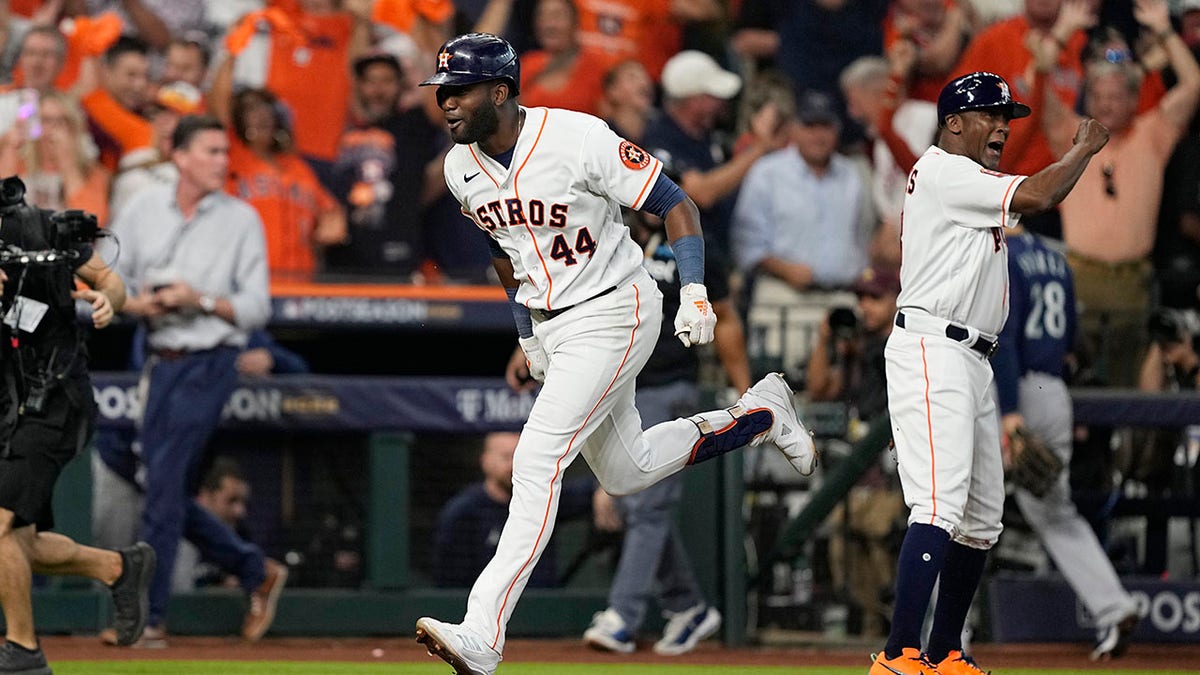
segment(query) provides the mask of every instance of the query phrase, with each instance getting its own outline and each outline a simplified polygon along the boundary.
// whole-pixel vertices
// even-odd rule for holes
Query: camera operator
[[[16,176],[0,180],[0,268],[5,272],[0,348],[0,499],[0,604],[3,608],[7,640],[0,648],[0,672],[50,673],[34,630],[31,596],[31,574],[74,575],[95,579],[111,587],[117,612],[116,622],[121,642],[132,643],[145,626],[148,586],[155,564],[154,552],[144,543],[118,551],[81,546],[65,536],[48,531],[55,525],[50,501],[60,473],[87,443],[94,426],[94,396],[90,378],[84,329],[76,322],[76,299],[90,304],[90,323],[98,329],[108,325],[125,300],[124,283],[91,248],[98,231],[95,216],[79,211],[55,213],[30,206],[24,202],[24,184]],[[76,290],[77,278],[88,287]]]
[[[857,312],[849,307],[833,308],[819,327],[817,342],[808,361],[808,394],[811,401],[842,401],[847,404],[851,424],[847,440],[854,440],[867,428],[857,421],[870,421],[887,412],[884,347],[893,325],[900,286],[898,269],[877,265],[866,269],[852,287],[858,298]],[[828,521],[836,535],[829,538],[829,553],[835,588],[849,589],[849,598],[863,610],[862,634],[883,635],[891,610],[883,600],[894,582],[894,534],[903,522],[904,502],[894,474],[882,461],[873,461],[843,502],[832,512]]]
[[[1139,389],[1143,391],[1184,391],[1200,389],[1200,344],[1200,336],[1187,327],[1186,315],[1177,310],[1162,308],[1153,313],[1148,322],[1148,329],[1151,345],[1141,365],[1139,377]]]
[[[858,312],[848,307],[833,308],[819,327],[817,341],[807,365],[807,391],[811,401],[843,400],[851,406],[852,417],[866,421],[886,411],[886,389],[883,350],[891,331],[896,310],[896,301],[900,288],[898,271],[892,268],[876,265],[865,270],[852,287],[858,298]]]

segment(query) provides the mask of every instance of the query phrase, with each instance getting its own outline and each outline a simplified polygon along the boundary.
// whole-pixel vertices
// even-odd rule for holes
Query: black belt
[[[969,348],[981,354],[986,358],[990,358],[995,352],[998,346],[998,340],[991,340],[979,334]],[[965,343],[970,335],[966,328],[952,323],[946,323],[945,336],[960,343]],[[895,321],[895,326],[905,328],[905,316],[903,312],[898,312]]]
[[[575,307],[582,303],[554,309],[547,310],[531,308],[529,310],[531,315],[540,322],[550,320]],[[617,286],[612,286],[593,296],[583,301],[586,302],[602,297],[616,290]]]

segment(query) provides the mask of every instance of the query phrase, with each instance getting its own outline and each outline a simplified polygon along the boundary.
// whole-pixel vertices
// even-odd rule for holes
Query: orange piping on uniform
[[[493,183],[498,191],[500,187],[498,182],[488,171],[476,154],[472,145],[468,145],[467,147],[472,157],[482,171]]]
[[[1002,204],[1002,218],[1000,224],[1002,228],[1007,224],[1008,212],[1009,196],[1015,185],[1019,182],[1020,178],[1019,176],[1012,181],[1006,190]]]
[[[636,208],[640,207],[643,196],[645,195],[651,184],[651,182],[655,177],[654,171],[661,162],[655,158],[655,164],[651,170],[651,174],[648,178],[642,189],[639,193],[634,203]]]
[[[497,626],[493,641],[490,646],[494,650],[499,641],[503,614],[509,598],[514,587],[521,575],[533,560],[538,544],[545,533],[546,526],[553,501],[553,492],[555,483],[562,470],[561,465],[564,459],[570,454],[576,440],[600,404],[611,390],[626,364],[635,341],[635,337],[641,321],[640,316],[640,293],[638,287],[634,283],[635,301],[635,325],[631,331],[628,345],[620,365],[614,374],[613,379],[587,415],[584,421],[572,436],[564,453],[556,460],[555,471],[550,484],[550,492],[543,518],[542,524],[534,544],[533,550],[507,589],[496,620]]]
[[[934,449],[932,426],[931,404],[929,398],[930,381],[929,381],[924,338],[920,338],[922,358],[923,371],[925,382],[925,401],[927,416],[927,427],[929,439],[930,453],[931,479],[931,495],[933,508],[930,525],[937,515],[936,480],[936,463]]]
[[[552,309],[550,299],[553,292],[553,281],[544,257],[539,247],[536,246],[537,239],[527,219],[524,226],[531,238],[535,243],[535,250],[545,274],[548,283],[546,291],[546,311]],[[518,184],[519,174],[531,157],[542,135],[549,113],[545,112],[538,132],[528,154],[513,176],[513,187],[515,198],[520,199]]]
[[[701,432],[701,437],[694,444],[690,453],[687,464],[692,464],[695,458],[696,453],[703,441],[705,434]],[[725,432],[736,426],[737,422],[736,419],[723,427],[714,431],[713,434],[715,436]],[[747,413],[754,411],[747,411]]]
[[[514,192],[519,199],[519,191],[517,188],[517,183],[520,174],[524,167],[528,162],[534,152],[544,130],[545,125],[548,118],[548,112],[543,114],[543,118],[537,134],[528,154],[514,175],[513,180]]]

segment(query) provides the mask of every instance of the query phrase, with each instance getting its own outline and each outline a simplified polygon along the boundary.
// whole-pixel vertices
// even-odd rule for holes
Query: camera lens
[[[8,207],[17,206],[23,204],[26,191],[25,185],[19,177],[15,176],[0,179],[0,207]]]
[[[1180,326],[1174,314],[1168,310],[1157,310],[1150,316],[1147,327],[1149,335],[1152,341],[1162,343],[1178,342],[1181,338]]]

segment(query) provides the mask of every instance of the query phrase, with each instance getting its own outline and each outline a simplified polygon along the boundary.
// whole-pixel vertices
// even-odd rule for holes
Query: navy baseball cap
[[[1013,100],[1008,83],[1000,76],[989,72],[978,71],[958,78],[950,82],[942,89],[937,102],[937,110],[939,126],[944,125],[947,116],[967,111],[991,108],[1005,108],[1010,119],[1022,118],[1031,115],[1031,109],[1025,104]]]
[[[797,117],[802,124],[809,125],[838,125],[840,121],[836,104],[831,96],[823,92],[810,90],[801,95],[797,103]]]

